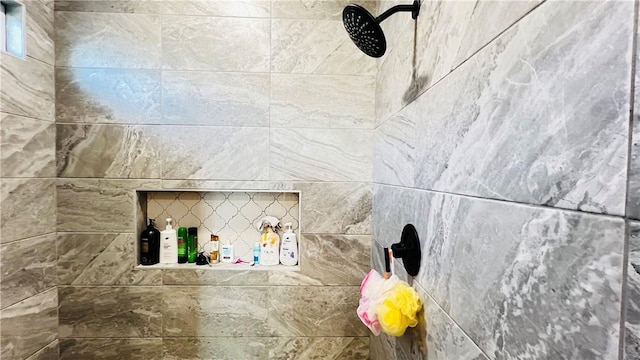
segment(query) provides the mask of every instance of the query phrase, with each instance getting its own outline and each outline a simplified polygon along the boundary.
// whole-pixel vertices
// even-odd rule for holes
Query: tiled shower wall
[[[373,244],[374,263],[380,268],[382,260],[379,248],[396,241],[404,223],[415,223],[421,239],[423,259],[421,269],[412,284],[425,298],[424,321],[401,338],[371,337],[371,359],[451,359],[565,359],[634,360],[640,358],[640,165],[637,145],[640,128],[637,115],[630,119],[634,81],[632,72],[635,10],[633,1],[424,1],[415,27],[410,17],[396,17],[383,24],[391,45],[377,73],[374,171]],[[380,10],[392,5],[382,1]]]
[[[45,0],[22,1],[26,9],[26,57],[22,59],[0,53],[0,284],[0,357],[4,360],[54,360],[58,358],[58,297],[56,273],[55,175],[54,73],[54,46],[53,35],[54,12],[53,1]]]
[[[356,50],[341,27],[340,12],[346,1],[128,1],[56,1],[56,112],[58,264],[61,359],[209,359],[368,358],[369,334],[355,316],[359,283],[369,267],[373,131],[376,64]],[[134,270],[134,189],[300,190],[301,194],[301,240],[304,244],[300,272],[265,271],[239,272],[168,270]]]

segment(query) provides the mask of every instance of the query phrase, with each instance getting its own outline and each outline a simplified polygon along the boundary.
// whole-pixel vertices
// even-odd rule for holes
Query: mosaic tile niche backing
[[[284,228],[283,224],[291,222],[295,233],[299,236],[299,222],[300,216],[299,193],[277,192],[198,192],[187,191],[183,192],[147,192],[147,217],[155,219],[157,228],[161,230],[165,228],[165,219],[169,217],[174,218],[174,227],[198,227],[199,247],[208,242],[211,234],[218,234],[222,245],[228,240],[234,245],[235,256],[247,261],[251,261],[253,257],[252,249],[255,242],[259,241],[260,233],[253,225],[264,216],[273,216],[280,219],[280,224]],[[282,236],[283,230],[277,232]]]

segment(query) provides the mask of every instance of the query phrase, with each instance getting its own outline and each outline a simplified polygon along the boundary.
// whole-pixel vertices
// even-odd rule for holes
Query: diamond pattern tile
[[[169,217],[173,218],[175,228],[182,227],[198,227],[199,244],[202,245],[209,241],[211,233],[219,235],[223,245],[228,240],[234,245],[235,256],[247,261],[251,261],[253,257],[252,250],[254,243],[259,241],[260,233],[252,226],[256,221],[265,216],[274,216],[281,220],[281,225],[288,222],[292,222],[295,233],[299,233],[299,193],[236,192],[149,192],[147,196],[147,212],[149,217],[156,220],[157,227],[161,230],[165,228],[165,219]],[[278,231],[281,236],[283,231]]]

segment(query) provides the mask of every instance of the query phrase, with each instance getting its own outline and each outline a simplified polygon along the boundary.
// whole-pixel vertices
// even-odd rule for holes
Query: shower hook
[[[419,272],[421,260],[421,249],[418,235],[415,227],[411,224],[407,224],[403,229],[400,242],[391,245],[391,248],[394,258],[401,258],[405,269],[407,273],[412,276],[416,276]]]

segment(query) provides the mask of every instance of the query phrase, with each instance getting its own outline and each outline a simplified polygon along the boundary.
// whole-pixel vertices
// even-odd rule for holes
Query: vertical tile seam
[[[627,301],[627,293],[629,250],[629,246],[631,226],[629,218],[631,201],[630,194],[630,173],[632,164],[633,132],[635,105],[636,66],[637,66],[638,17],[639,1],[635,0],[632,31],[632,45],[629,99],[629,112],[628,131],[627,154],[627,174],[625,206],[625,228],[623,244],[622,272],[621,287],[621,297],[618,350],[618,360],[624,360],[625,354],[626,321]]]

